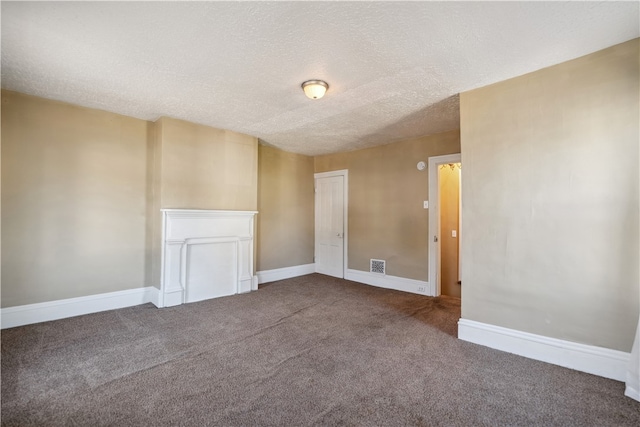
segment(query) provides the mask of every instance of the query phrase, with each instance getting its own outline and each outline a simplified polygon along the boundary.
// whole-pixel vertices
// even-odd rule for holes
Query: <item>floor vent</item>
[[[371,259],[370,262],[370,272],[375,273],[382,274],[386,274],[386,261],[384,260]]]

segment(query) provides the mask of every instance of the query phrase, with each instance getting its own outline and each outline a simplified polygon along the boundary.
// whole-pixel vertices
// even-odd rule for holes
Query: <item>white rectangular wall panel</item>
[[[163,234],[161,288],[159,306],[165,307],[257,290],[257,279],[253,271],[254,236],[253,236],[255,211],[188,210],[178,209],[163,209]]]

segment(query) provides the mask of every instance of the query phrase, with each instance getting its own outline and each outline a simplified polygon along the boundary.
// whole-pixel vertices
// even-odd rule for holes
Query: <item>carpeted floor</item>
[[[387,290],[315,274],[261,286],[258,292],[162,309],[146,305],[22,327],[2,331],[2,425],[75,425],[288,426],[311,425],[390,426],[418,425],[431,426],[611,426],[640,426],[640,403],[623,396],[624,384],[456,340],[460,301],[449,297],[433,298]]]

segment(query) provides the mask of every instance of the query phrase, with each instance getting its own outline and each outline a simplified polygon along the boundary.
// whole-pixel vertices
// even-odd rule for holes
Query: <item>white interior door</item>
[[[345,190],[345,176],[340,176],[316,177],[315,210],[315,256],[316,272],[342,278],[344,277],[345,242]]]

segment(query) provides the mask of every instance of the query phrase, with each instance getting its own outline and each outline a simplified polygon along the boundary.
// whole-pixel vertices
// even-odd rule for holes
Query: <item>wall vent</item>
[[[386,274],[386,261],[384,260],[371,259],[370,262],[370,272],[380,274]]]

